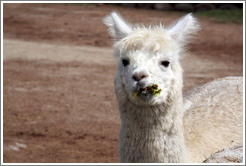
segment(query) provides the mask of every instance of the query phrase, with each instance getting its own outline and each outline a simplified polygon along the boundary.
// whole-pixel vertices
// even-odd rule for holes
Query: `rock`
[[[207,11],[215,9],[217,7],[213,4],[205,3],[201,3],[199,4],[198,4],[195,6],[195,10],[198,12]]]
[[[136,7],[136,4],[134,3],[122,3],[121,6],[132,7]]]
[[[194,12],[195,11],[195,7],[191,4],[183,3],[179,3],[181,4],[176,4],[174,7],[175,10],[179,11],[190,12]]]
[[[204,161],[204,163],[242,163],[243,161],[243,147],[242,145],[240,146],[235,146],[231,148],[224,149],[215,153],[212,154],[209,158]]]
[[[136,6],[137,8],[141,8],[152,9],[154,8],[154,4],[152,3],[137,3]]]
[[[243,8],[243,3],[235,3],[234,5],[241,9]]]
[[[156,3],[155,5],[154,3],[154,9],[161,10],[173,10],[173,7],[169,4],[160,3]]]
[[[236,5],[232,4],[220,4],[218,8],[219,9],[223,9],[221,10],[227,9],[231,10],[234,9],[238,9],[238,7]]]

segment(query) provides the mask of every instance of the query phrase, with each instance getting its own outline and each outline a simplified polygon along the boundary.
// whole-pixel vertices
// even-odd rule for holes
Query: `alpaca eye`
[[[168,67],[170,63],[169,61],[162,61],[161,64],[162,65],[165,67]]]
[[[125,59],[122,59],[122,63],[125,67],[126,66],[130,63],[129,60]]]

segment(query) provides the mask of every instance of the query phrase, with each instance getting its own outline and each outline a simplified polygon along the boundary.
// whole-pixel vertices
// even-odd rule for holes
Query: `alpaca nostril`
[[[147,77],[148,75],[146,73],[142,72],[138,73],[135,73],[132,77],[133,80],[138,81],[139,81]]]
[[[148,76],[146,75],[142,75],[141,78],[142,79]]]
[[[132,79],[136,81],[138,81],[138,80],[137,76],[133,75]]]

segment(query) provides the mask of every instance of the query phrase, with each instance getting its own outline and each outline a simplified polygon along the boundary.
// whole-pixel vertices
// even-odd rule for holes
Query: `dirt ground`
[[[117,108],[117,102],[114,92],[113,80],[116,69],[116,60],[112,55],[112,42],[106,28],[102,23],[102,18],[115,9],[132,23],[143,23],[149,26],[161,22],[168,24],[180,17],[183,13],[166,12],[143,9],[137,9],[118,6],[102,5],[34,4],[4,4],[3,11],[4,52],[3,73],[3,162],[8,163],[26,162],[31,163],[85,163],[90,162],[95,163],[118,162],[118,133],[120,125],[120,120]],[[202,28],[194,43],[190,45],[190,51],[183,56],[182,64],[184,71],[184,91],[218,78],[228,76],[243,76],[243,26],[229,23],[217,23],[209,19],[198,18]]]

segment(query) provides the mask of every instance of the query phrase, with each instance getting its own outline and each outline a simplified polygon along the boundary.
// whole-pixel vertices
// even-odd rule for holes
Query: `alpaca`
[[[224,148],[242,143],[242,78],[238,77],[231,77],[220,79],[189,92],[183,98],[182,89],[183,85],[182,70],[179,60],[181,55],[185,50],[185,47],[191,37],[200,29],[197,20],[190,14],[183,17],[170,27],[166,28],[162,25],[154,27],[145,27],[133,26],[125,22],[121,16],[115,12],[113,12],[104,18],[104,23],[108,26],[110,35],[115,39],[114,48],[114,53],[118,60],[118,68],[115,78],[115,92],[118,99],[118,103],[121,121],[121,126],[119,136],[119,152],[120,162],[202,162],[213,153]],[[162,91],[158,96],[154,96],[150,89],[146,88],[156,83]],[[138,90],[136,97],[132,94]]]

